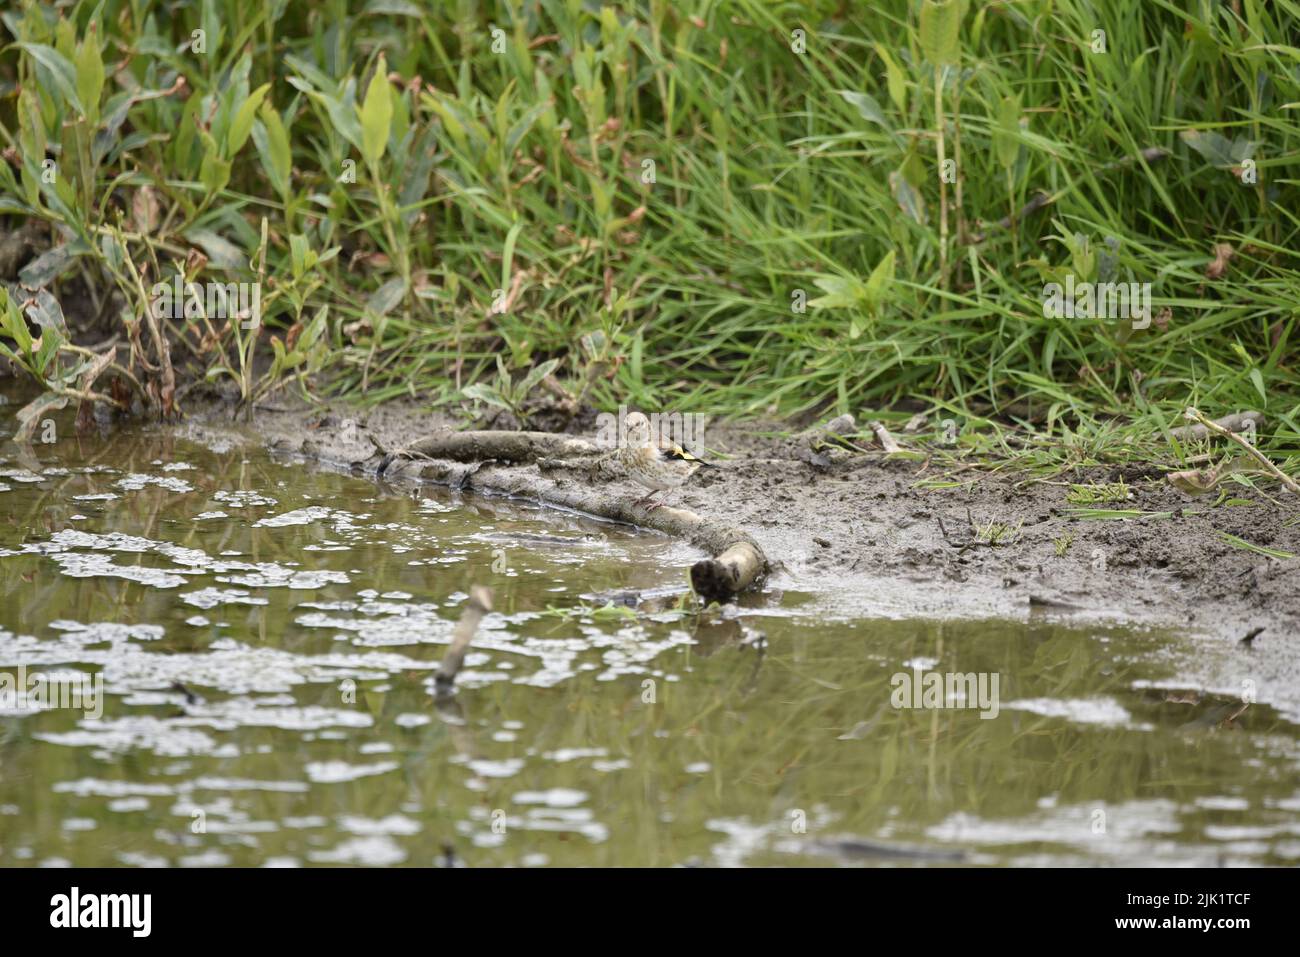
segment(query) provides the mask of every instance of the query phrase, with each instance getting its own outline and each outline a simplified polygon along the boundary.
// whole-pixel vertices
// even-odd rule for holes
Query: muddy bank
[[[1071,514],[1068,481],[1112,481],[1122,476],[1114,469],[1083,470],[1050,483],[1015,474],[963,471],[951,476],[954,487],[927,487],[945,476],[932,464],[867,455],[840,464],[818,463],[796,439],[767,437],[776,426],[709,424],[708,446],[722,456],[719,469],[699,472],[686,487],[669,494],[666,501],[747,530],[778,565],[777,574],[804,587],[848,586],[859,594],[864,608],[889,616],[1063,615],[1189,626],[1225,641],[1238,641],[1256,629],[1264,629],[1250,644],[1251,652],[1295,669],[1300,606],[1300,559],[1276,559],[1231,545],[1224,534],[1270,549],[1300,553],[1300,511],[1281,508],[1243,486],[1234,494],[1255,504],[1210,508],[1216,496],[1189,499],[1158,478],[1128,479],[1132,498],[1098,507],[1173,513],[1169,516],[1088,521]],[[258,411],[254,434],[272,448],[372,474],[383,453],[456,423],[397,402],[367,411],[338,406],[326,412],[282,404]],[[198,410],[184,429],[227,431],[230,419],[223,408]],[[992,521],[1009,527],[995,544],[982,531]],[[629,496],[640,497],[644,490],[627,485]],[[1274,496],[1289,507],[1284,491]]]

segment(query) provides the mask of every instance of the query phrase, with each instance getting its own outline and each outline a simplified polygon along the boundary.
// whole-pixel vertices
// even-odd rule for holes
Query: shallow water
[[[1047,620],[950,622],[873,618],[868,581],[811,584],[779,579],[729,612],[697,615],[681,607],[691,548],[608,522],[435,488],[390,488],[227,441],[191,441],[158,427],[76,438],[70,414],[58,414],[55,443],[0,447],[0,681],[45,673],[103,678],[102,716],[92,707],[37,707],[0,686],[0,865],[439,864],[499,865],[1112,864],[1294,864],[1300,857],[1300,749],[1294,715],[1197,688],[1183,662],[1195,644],[1176,634]],[[998,679],[996,707],[897,707],[895,674],[980,673]],[[471,584],[493,588],[495,612],[484,621],[450,701],[434,700],[432,679]],[[0,407],[0,434],[11,431],[13,403]]]

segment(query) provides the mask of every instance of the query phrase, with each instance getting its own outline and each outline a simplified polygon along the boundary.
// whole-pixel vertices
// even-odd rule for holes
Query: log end
[[[699,561],[692,566],[690,574],[693,589],[706,604],[713,602],[726,603],[755,582],[765,568],[765,559],[755,546],[746,541],[733,545],[718,557]]]

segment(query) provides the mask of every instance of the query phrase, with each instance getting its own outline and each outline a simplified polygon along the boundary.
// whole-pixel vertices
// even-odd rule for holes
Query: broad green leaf
[[[3,308],[0,312],[0,331],[12,339],[17,347],[17,353],[18,361],[25,363],[30,352],[32,343],[32,338],[26,322],[16,305],[8,295],[5,289],[0,284],[0,297],[3,297]]]
[[[559,364],[559,359],[550,359],[533,368],[525,377],[519,388],[520,398],[527,398],[528,394],[544,379],[553,373]]]
[[[124,262],[124,253],[121,245],[116,238],[108,234],[102,234],[100,241],[101,253],[111,269],[120,270]]]
[[[193,164],[194,156],[194,142],[198,128],[198,116],[202,103],[202,96],[196,91],[186,102],[181,111],[172,145],[172,156],[178,172],[183,178],[192,178],[195,171]]]
[[[1005,169],[1009,170],[1015,165],[1019,152],[1019,140],[1021,107],[1019,96],[1002,98],[999,108],[998,119],[994,132],[994,148],[999,164]]]
[[[53,332],[65,339],[67,338],[67,324],[59,302],[45,289],[40,289],[36,294],[33,301],[27,308],[27,314],[30,319],[43,330],[43,334]]]
[[[883,44],[877,42],[875,49],[885,64],[888,91],[891,99],[900,112],[906,112],[906,102],[907,98],[906,79],[904,72]]]
[[[76,70],[71,62],[56,50],[48,45],[20,42],[15,45],[26,52],[51,75],[55,86],[66,102],[79,114],[84,114],[85,110],[77,93]]]
[[[369,297],[366,306],[367,311],[381,317],[386,315],[402,301],[406,292],[406,285],[403,277],[395,277],[385,283]]]
[[[349,99],[346,91],[343,99],[327,94],[313,92],[309,94],[313,100],[324,105],[332,123],[337,132],[364,154],[364,139],[358,109],[353,101]]]
[[[447,96],[430,93],[426,93],[421,96],[425,104],[436,112],[441,120],[444,128],[451,138],[457,149],[464,150],[467,145],[467,138],[466,125],[453,102]]]
[[[292,271],[295,279],[301,278],[305,273],[316,265],[317,259],[315,252],[311,249],[308,237],[302,234],[292,234],[290,238],[290,246]]]
[[[229,158],[228,147],[233,119],[241,103],[247,100],[249,93],[248,75],[251,70],[251,56],[246,52],[230,70],[223,80],[219,88],[212,92],[211,99],[216,105],[215,112],[209,112],[206,106],[204,115],[211,117],[207,129],[221,148],[223,157]]]
[[[76,54],[76,27],[74,18],[60,17],[55,28],[54,48],[62,56],[70,62],[74,61]]]
[[[322,306],[317,312],[315,316],[306,326],[297,343],[297,349],[309,354],[324,333],[328,311],[328,306]]]
[[[33,365],[38,376],[43,379],[48,379],[47,371],[50,367],[51,361],[65,340],[64,336],[55,328],[44,328],[41,335],[39,348],[33,359]],[[61,309],[59,318],[62,319]]]
[[[972,50],[977,50],[980,48],[988,7],[981,7],[978,11],[973,21],[970,33],[970,42]]]
[[[247,268],[249,258],[235,245],[223,237],[207,229],[192,228],[183,235],[186,240],[201,247],[208,258],[210,265],[217,268],[234,270]]]
[[[272,366],[267,375],[270,381],[275,381],[279,376],[282,370],[286,368],[286,352],[284,344],[278,336],[273,336],[271,342],[274,356]]]
[[[957,0],[923,0],[920,11],[919,26],[920,43],[925,57],[932,65],[938,66],[958,63],[959,54],[959,30],[961,14],[961,7]]]
[[[888,287],[893,281],[895,273],[895,252],[891,249],[875,268],[868,279],[865,286],[865,296],[870,307],[875,308],[882,300]]]
[[[100,101],[105,79],[104,69],[97,36],[96,24],[92,22],[77,52],[76,59],[76,84],[78,94],[91,128],[98,124],[100,113]]]
[[[1252,368],[1249,373],[1249,377],[1266,407],[1268,398],[1263,377],[1261,371],[1257,368]]]
[[[876,99],[868,94],[840,89],[839,95],[856,108],[863,118],[887,129],[891,128],[889,123],[880,105]]]
[[[421,211],[417,206],[425,197],[428,191],[430,178],[437,153],[437,129],[435,124],[429,124],[413,146],[412,153],[405,165],[403,183],[399,197],[399,205],[404,211],[402,215],[408,225],[418,217]]]
[[[516,81],[511,80],[497,101],[494,111],[494,117],[495,135],[498,142],[504,141],[508,127],[508,117],[510,104]]]
[[[1218,166],[1225,166],[1233,164],[1231,141],[1214,132],[1205,132],[1192,129],[1180,132],[1180,138],[1213,165]]]
[[[314,63],[292,54],[287,54],[284,58],[285,64],[302,75],[312,88],[323,91],[335,91],[336,84],[329,75],[324,72]],[[290,82],[305,92],[312,92],[310,88],[305,88],[299,83],[290,78]]]
[[[24,153],[31,158],[41,158],[45,156],[47,140],[45,126],[40,107],[40,103],[34,92],[29,89],[23,89],[19,94],[17,102],[19,139]]]
[[[605,222],[608,228],[612,201],[613,190],[602,181],[597,173],[588,172],[588,184],[592,194],[593,208],[599,221]]]
[[[1180,138],[1212,164],[1219,167],[1235,166],[1245,160],[1253,157],[1258,144],[1245,138],[1238,138],[1231,141],[1216,133],[1193,130],[1186,130],[1180,133]]]
[[[530,108],[510,129],[505,139],[504,146],[504,154],[508,161],[513,155],[522,140],[537,121],[546,111],[552,108],[552,104],[547,99]]]
[[[19,273],[19,278],[23,285],[32,289],[42,288],[64,273],[73,263],[76,258],[90,251],[82,240],[73,241],[53,247],[25,266]]]
[[[480,401],[507,410],[511,409],[509,405],[502,399],[497,390],[486,384],[477,383],[463,387],[462,394],[467,398]]]
[[[279,115],[269,103],[263,103],[261,110],[261,122],[254,127],[253,136],[259,156],[271,182],[278,194],[284,197],[290,192],[291,162],[291,150],[289,138]]]
[[[538,102],[546,104],[547,108],[543,111],[540,120],[542,130],[549,140],[554,134],[557,123],[554,98],[551,85],[545,71],[539,65],[534,71],[534,85]]]
[[[22,89],[17,100],[18,130],[22,161],[20,172],[22,184],[21,192],[29,206],[34,207],[39,205],[41,178],[36,164],[45,158],[47,137],[39,99],[31,89]],[[3,175],[10,176],[9,165],[0,164]]]
[[[830,275],[822,275],[814,278],[814,284],[828,294],[810,301],[807,306],[817,309],[828,309],[843,308],[857,305],[864,299],[865,291],[861,283],[855,278]]]
[[[268,82],[254,90],[238,109],[228,131],[226,156],[233,158],[243,146],[249,137],[256,113],[270,87]]]
[[[362,154],[368,164],[375,165],[381,159],[386,149],[393,112],[392,89],[387,77],[386,58],[382,53],[378,60],[363,103],[359,109],[362,132]]]
[[[390,124],[389,137],[394,144],[403,144],[410,132],[411,122],[410,112],[411,108],[410,102],[412,98],[405,95],[399,91],[395,91],[391,98],[393,106],[393,116]],[[405,162],[409,154],[404,149],[400,161]]]
[[[216,57],[221,48],[224,35],[224,27],[223,22],[225,15],[224,11],[218,9],[218,4],[213,0],[203,0],[200,20],[201,26],[204,31],[205,49],[204,55],[208,57]]]
[[[1074,233],[1068,245],[1071,252],[1071,261],[1077,281],[1091,281],[1095,278],[1097,266],[1097,256],[1090,237],[1082,233]]]
[[[220,192],[229,182],[232,164],[229,160],[222,159],[218,154],[214,146],[205,153],[200,168],[200,181],[210,195]]]
[[[928,225],[928,215],[924,199],[920,192],[911,183],[901,170],[897,170],[890,173],[888,179],[891,193],[902,211],[917,223],[923,226]]]

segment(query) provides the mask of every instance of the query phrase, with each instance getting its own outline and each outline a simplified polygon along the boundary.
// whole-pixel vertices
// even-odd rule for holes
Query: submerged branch
[[[702,600],[726,602],[757,583],[768,571],[769,563],[762,549],[748,533],[684,509],[667,506],[648,508],[616,483],[623,477],[610,464],[608,451],[585,440],[550,433],[473,431],[430,436],[384,456],[379,465],[380,475],[396,470],[409,477],[528,499],[658,531],[688,541],[711,556],[691,568],[691,583]]]
[[[435,685],[439,696],[450,693],[457,675],[462,667],[466,653],[482,619],[492,609],[492,594],[489,588],[477,585],[470,587],[470,596],[465,608],[453,632],[453,636],[435,677]]]

